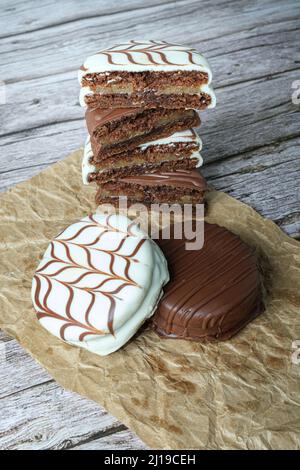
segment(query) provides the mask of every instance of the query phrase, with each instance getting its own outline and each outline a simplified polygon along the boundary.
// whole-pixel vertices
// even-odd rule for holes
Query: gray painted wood
[[[6,83],[7,104],[0,104],[0,191],[4,190],[32,176],[82,145],[86,135],[82,110],[78,103],[77,69],[87,55],[107,44],[130,38],[153,38],[186,43],[203,51],[212,65],[218,101],[217,108],[202,114],[202,124],[199,130],[204,143],[203,154],[205,164],[203,172],[210,184],[249,204],[265,216],[273,220],[292,236],[298,237],[300,229],[299,151],[300,137],[299,105],[292,103],[293,83],[300,78],[299,30],[300,3],[295,0],[266,0],[213,1],[205,0],[130,0],[126,2],[97,0],[29,1],[2,0],[0,7],[0,80]],[[120,423],[95,404],[62,389],[9,337],[0,333],[0,449],[29,449],[124,449],[143,448],[143,443]]]

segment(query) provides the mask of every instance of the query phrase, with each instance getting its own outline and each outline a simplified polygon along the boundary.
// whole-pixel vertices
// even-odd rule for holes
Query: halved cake
[[[108,109],[126,107],[159,108],[176,109],[185,108],[202,109],[215,106],[215,96],[211,86],[212,74],[209,64],[203,56],[195,49],[187,46],[152,40],[140,41],[131,40],[102,50],[86,59],[79,72],[79,81],[81,86],[80,105],[92,108],[101,108]]]

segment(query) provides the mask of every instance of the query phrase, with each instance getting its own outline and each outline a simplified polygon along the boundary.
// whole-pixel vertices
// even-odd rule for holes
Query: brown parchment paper
[[[212,192],[209,197],[207,220],[224,226],[238,234],[268,259],[268,268],[265,273],[265,280],[270,292],[266,311],[232,340],[221,343],[205,344],[161,339],[147,328],[124,348],[108,357],[99,357],[84,350],[67,345],[51,335],[39,325],[31,304],[30,293],[32,275],[48,243],[61,229],[94,210],[94,188],[82,186],[80,171],[81,151],[77,151],[62,162],[54,165],[30,180],[17,186],[0,197],[0,327],[16,339],[64,387],[96,401],[128,426],[150,447],[169,449],[261,449],[300,449],[300,365],[292,362],[293,341],[300,340],[300,254],[299,243],[288,237],[271,221],[264,219],[251,208],[220,192]]]

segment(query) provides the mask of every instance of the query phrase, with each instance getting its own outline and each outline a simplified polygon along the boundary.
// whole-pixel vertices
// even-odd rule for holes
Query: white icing
[[[122,346],[133,336],[144,321],[154,313],[158,301],[162,293],[162,287],[169,279],[166,261],[158,246],[151,240],[134,224],[127,217],[120,215],[109,216],[100,214],[96,214],[85,218],[67,228],[53,240],[47,249],[34,277],[32,285],[32,299],[41,324],[54,335],[71,344],[82,347],[101,355],[109,354]],[[112,304],[114,312],[111,327],[109,321]]]
[[[197,143],[199,147],[199,150],[193,151],[189,158],[194,159],[198,160],[196,168],[202,167],[203,161],[200,152],[202,148],[202,142],[200,138],[196,132],[190,129],[189,130],[181,131],[174,133],[168,137],[145,143],[141,144],[137,147],[144,151],[147,147],[161,145],[167,145],[171,146],[177,143],[183,142],[185,143],[190,142]],[[88,136],[85,144],[83,157],[82,162],[82,179],[84,184],[89,184],[88,177],[89,174],[95,172],[101,172],[95,166],[90,163],[90,160],[93,156],[93,154],[90,141],[90,137]]]
[[[212,79],[212,74],[211,69],[206,59],[196,50],[183,45],[172,44],[162,41],[140,40],[142,41],[130,41],[108,48],[88,57],[83,64],[84,70],[79,70],[79,82],[84,75],[91,73],[102,73],[114,71],[127,71],[131,72],[150,71],[174,71],[178,70],[197,71],[203,72],[208,74],[208,82],[210,83]],[[112,63],[108,62],[110,57]],[[133,64],[130,59],[134,62]]]
[[[154,145],[168,145],[172,146],[172,144],[183,142],[187,143],[188,142],[192,142],[198,144],[199,148],[197,151],[193,151],[190,157],[192,159],[197,159],[198,161],[196,168],[202,166],[203,162],[200,152],[202,149],[202,142],[199,136],[194,130],[188,129],[188,130],[176,132],[171,135],[167,137],[141,144],[139,146],[142,150]]]
[[[207,107],[212,108],[216,105],[216,98],[212,87],[210,84],[212,80],[212,71],[206,59],[196,50],[183,45],[170,44],[163,41],[154,41],[145,40],[141,41],[130,41],[101,51],[87,58],[83,64],[84,70],[79,69],[78,78],[80,84],[85,75],[91,73],[104,73],[115,71],[141,72],[144,71],[160,71],[164,72],[180,70],[189,71],[195,71],[207,73],[208,77],[208,84],[200,85],[198,94],[203,93],[207,93],[211,98],[211,104]],[[88,87],[82,87],[79,99],[81,106],[85,107],[84,97],[94,92]],[[118,81],[117,77],[114,81]]]

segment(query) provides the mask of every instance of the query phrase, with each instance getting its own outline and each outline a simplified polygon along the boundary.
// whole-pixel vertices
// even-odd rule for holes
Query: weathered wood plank
[[[207,161],[202,171],[207,178],[210,184],[214,185],[217,189],[223,190],[240,199],[252,205],[262,214],[275,220],[287,215],[299,206],[299,193],[297,189],[299,177],[299,160],[297,152],[299,145],[296,139],[291,139],[291,142],[284,142],[280,145],[272,144],[270,146],[260,147],[257,151],[245,153],[240,156],[230,157],[223,161],[218,161],[210,163]],[[23,173],[17,172],[17,180],[31,176],[34,170],[39,170],[43,167],[23,169]],[[7,184],[11,184],[15,171],[2,175],[3,178],[7,177]],[[273,202],[271,205],[267,203],[266,194],[266,190]],[[268,180],[268,185],[263,181],[264,177]],[[43,142],[48,142],[45,138]],[[205,150],[203,153],[205,159]]]
[[[29,131],[33,131],[42,126],[60,123],[63,125],[67,122],[72,122],[77,119],[82,121],[82,128],[84,117],[84,109],[80,107],[78,100],[79,86],[75,72],[71,72],[62,74],[10,84],[7,88],[7,105],[1,107],[1,114],[0,118],[1,122],[0,137],[5,136],[9,136],[18,141],[21,132],[28,131],[25,136],[29,135]],[[68,90],[67,98],[64,93],[66,89]],[[17,136],[13,136],[16,132]]]
[[[300,107],[291,103],[292,83],[297,80],[299,74],[295,71],[283,73],[272,78],[217,89],[218,105],[215,109],[201,114],[203,123],[199,130],[205,141],[204,151],[209,159],[221,159],[230,155],[238,154],[260,145],[267,145],[275,141],[280,141],[295,135],[296,131],[300,134],[298,123]],[[4,122],[1,131],[2,136],[0,146],[5,148],[7,159],[2,158],[0,162],[0,172],[4,169],[11,170],[16,160],[13,156],[36,163],[35,151],[40,149],[30,144],[31,154],[24,149],[24,142],[37,139],[54,132],[61,127],[61,133],[70,129],[79,130],[77,147],[83,143],[82,137],[86,134],[84,123],[84,111],[77,103],[78,89],[76,82],[72,79],[68,79],[68,87],[72,88],[70,101],[65,103],[62,97],[53,103],[51,96],[55,95],[55,87],[60,86],[61,81],[55,82],[51,76],[51,82],[44,85],[44,91],[37,95],[34,90],[40,86],[41,79],[32,81],[27,88],[27,83],[22,91],[18,86],[10,106],[4,106],[2,117]],[[53,139],[53,148],[64,148],[65,141]],[[24,120],[25,111],[30,109],[30,115]],[[273,125],[278,119],[285,120],[277,126]],[[16,106],[21,112],[15,112]],[[28,98],[24,101],[24,93]],[[208,133],[210,138],[204,138]],[[58,154],[57,159],[63,157]]]

